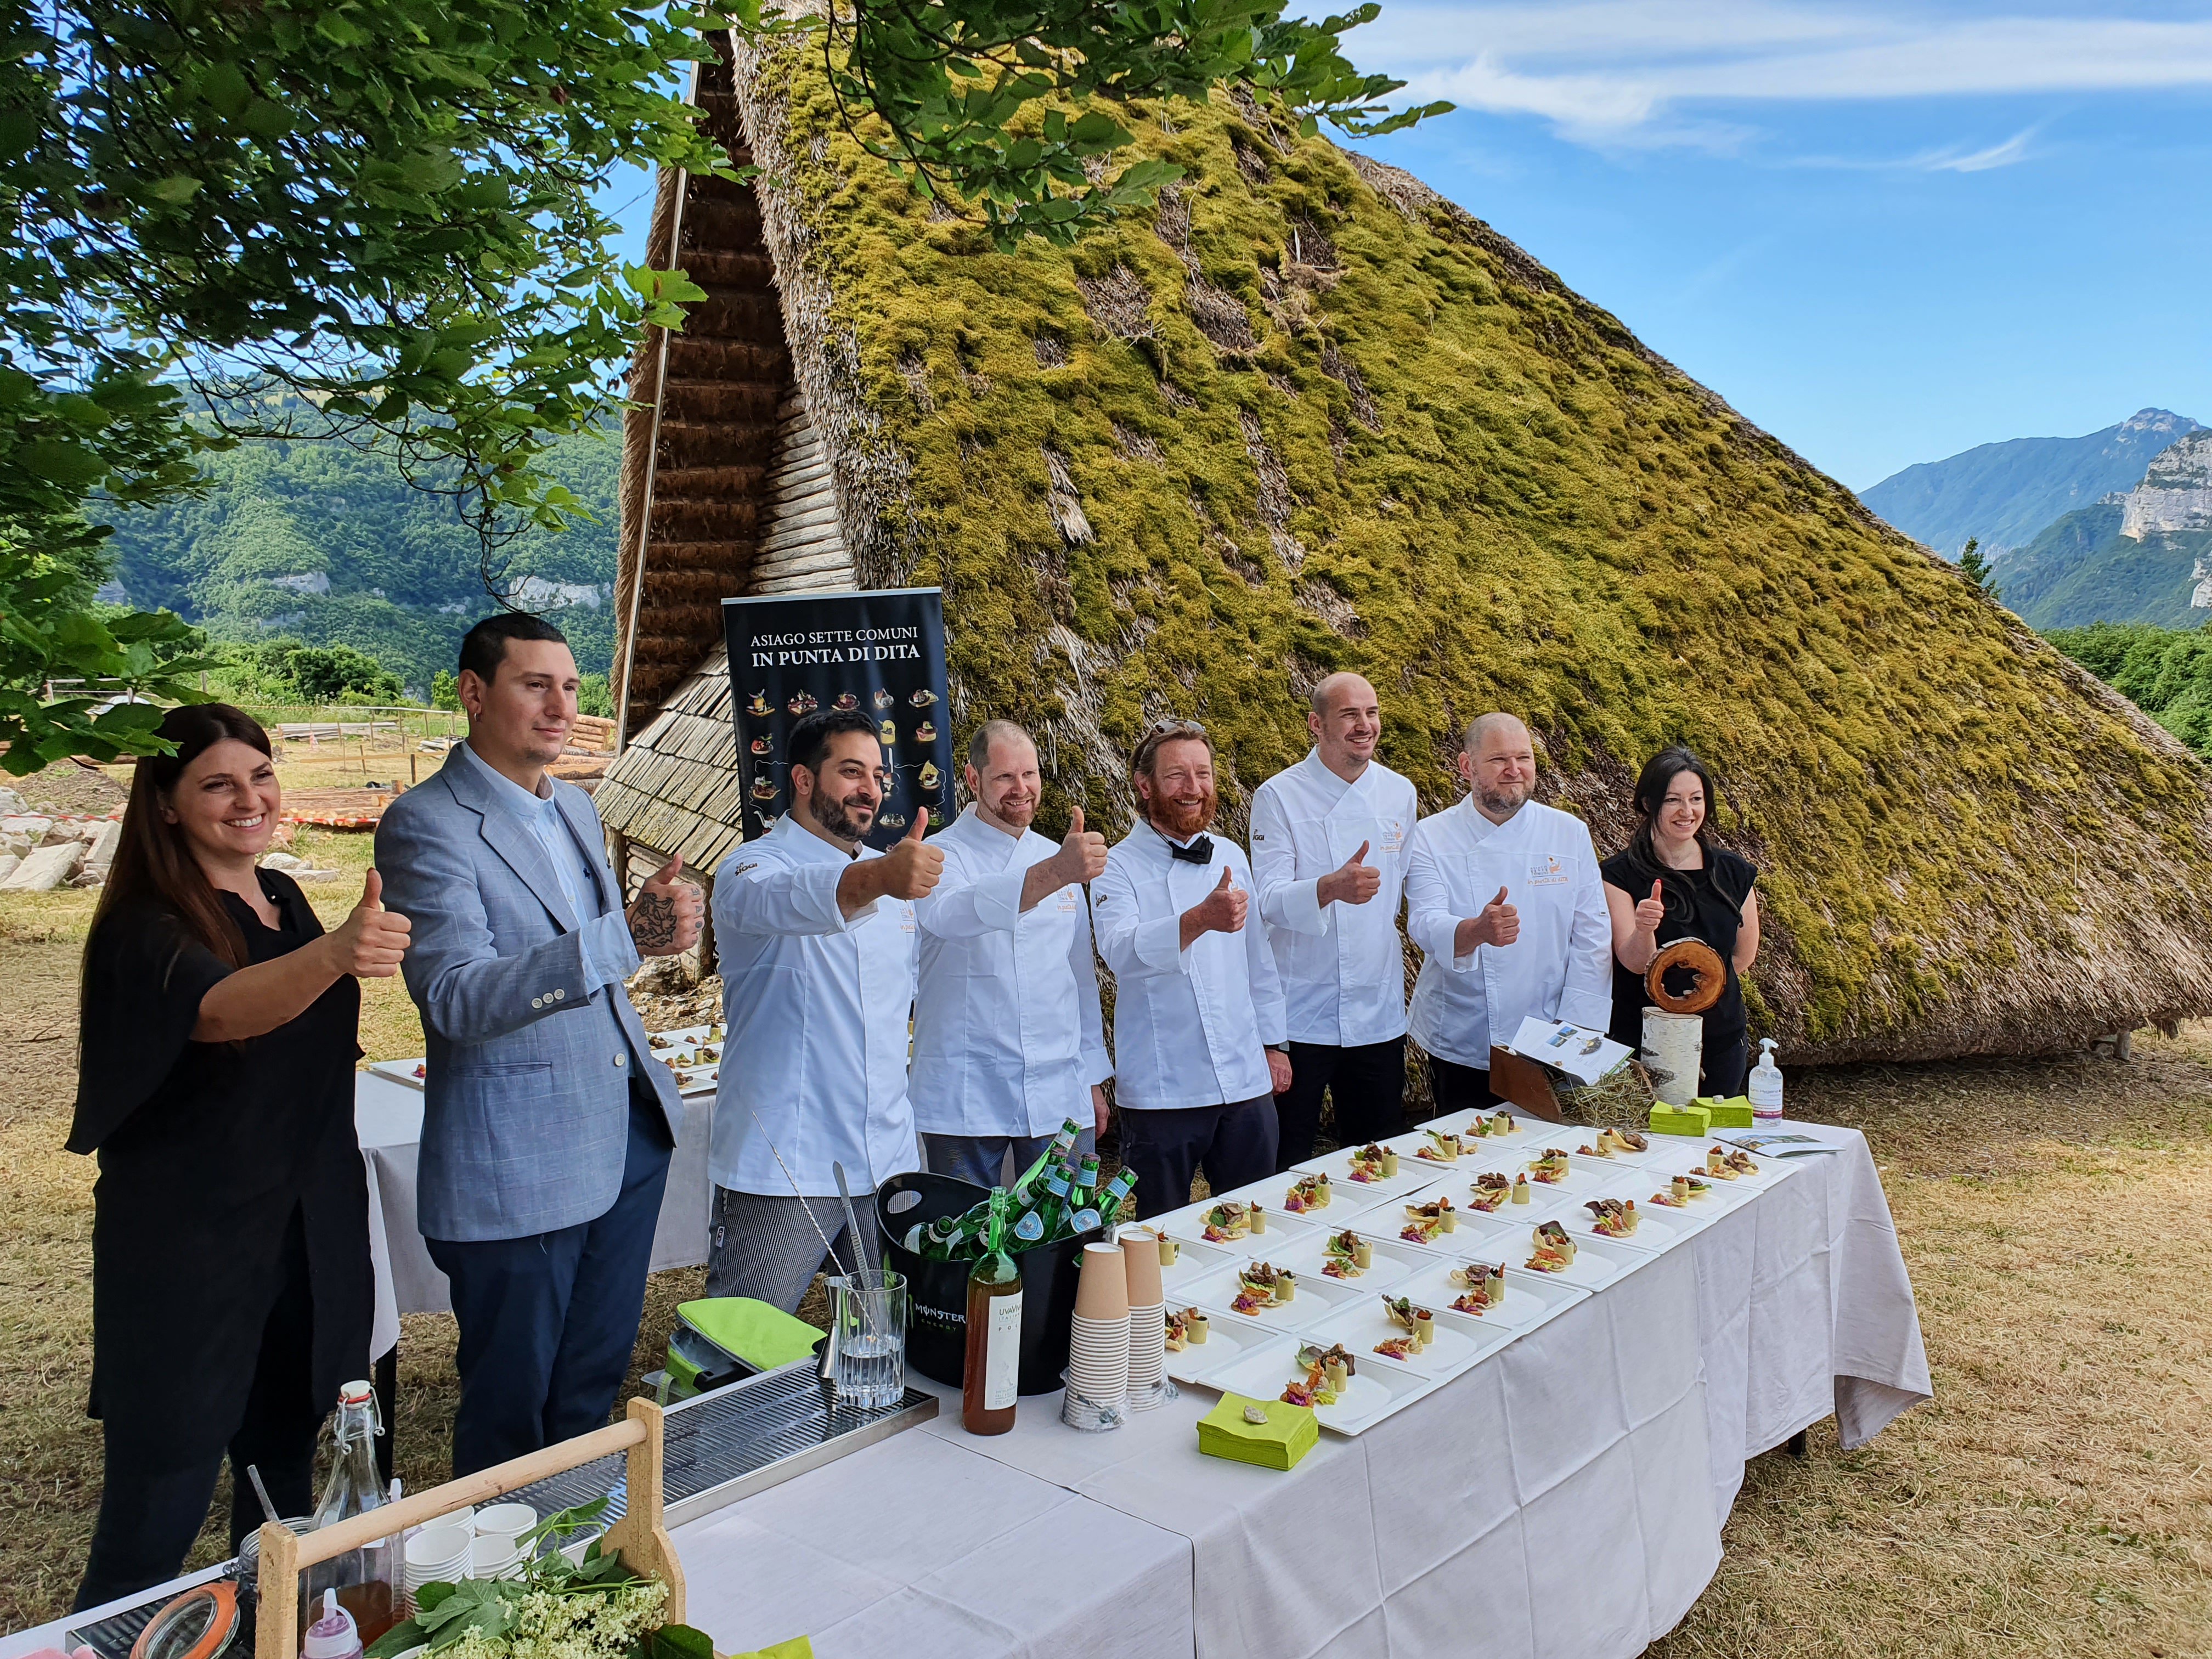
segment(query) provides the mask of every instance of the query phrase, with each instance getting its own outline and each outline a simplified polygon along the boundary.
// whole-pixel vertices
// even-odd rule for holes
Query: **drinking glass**
[[[840,1402],[865,1409],[897,1406],[904,1394],[903,1351],[908,1316],[909,1288],[903,1276],[888,1268],[830,1279],[832,1316],[829,1340],[831,1378]]]

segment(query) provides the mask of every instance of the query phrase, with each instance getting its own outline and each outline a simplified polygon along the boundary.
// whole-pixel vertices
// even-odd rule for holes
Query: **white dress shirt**
[[[1397,922],[1404,884],[1405,844],[1418,816],[1417,792],[1408,779],[1372,761],[1356,781],[1347,783],[1311,751],[1303,761],[1267,780],[1255,793],[1251,809],[1251,862],[1257,902],[1283,984],[1290,1041],[1349,1048],[1402,1037],[1407,1030],[1404,957]],[[1378,892],[1364,904],[1319,902],[1318,881],[1342,866],[1366,842],[1365,863],[1382,877]]]
[[[1088,906],[1080,884],[1061,886],[1024,913],[1019,906],[1029,870],[1059,852],[1060,845],[1030,830],[1012,836],[984,821],[973,804],[929,842],[945,854],[939,886],[914,906],[921,931],[910,1091],[917,1129],[927,1133],[1021,1137],[1050,1134],[1071,1117],[1085,1127],[1094,1121],[1089,1088],[1112,1075],[1103,1036]]]
[[[1127,1109],[1177,1109],[1239,1103],[1272,1093],[1264,1048],[1285,1042],[1284,996],[1272,952],[1253,905],[1240,933],[1206,932],[1186,950],[1180,948],[1181,916],[1217,887],[1224,866],[1249,897],[1253,882],[1244,853],[1224,836],[1212,835],[1208,864],[1172,859],[1169,839],[1142,820],[1109,852],[1106,869],[1092,886],[1098,951],[1116,980],[1115,1103]]]
[[[460,746],[463,757],[488,784],[495,798],[532,833],[544,850],[560,890],[568,900],[573,915],[558,920],[574,926],[580,934],[585,987],[588,994],[626,980],[641,962],[625,914],[619,909],[599,912],[596,873],[585,860],[590,856],[564,821],[548,781],[541,775],[538,793],[527,791],[484,761],[465,740]]]
[[[744,1193],[784,1196],[836,1194],[833,1164],[842,1162],[855,1193],[921,1165],[908,1090],[908,1024],[915,983],[917,924],[911,902],[880,897],[847,920],[838,904],[836,885],[853,859],[787,815],[768,835],[734,848],[717,871],[711,908],[725,985],[726,1042],[710,1146],[709,1173],[718,1185]],[[863,846],[860,860],[882,856]]]
[[[1612,1022],[1611,927],[1596,855],[1586,825],[1570,814],[1530,801],[1503,825],[1491,823],[1469,797],[1418,823],[1411,838],[1406,878],[1409,937],[1425,953],[1410,1008],[1410,1032],[1425,1052],[1462,1065],[1487,1071],[1492,1044],[1510,1042],[1527,1015],[1604,1031]],[[1510,946],[1479,945],[1463,958],[1454,955],[1455,933],[1461,920],[1479,916],[1503,887],[1519,916],[1519,936]]]

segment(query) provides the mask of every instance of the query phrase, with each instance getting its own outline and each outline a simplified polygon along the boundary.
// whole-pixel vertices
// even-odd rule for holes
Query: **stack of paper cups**
[[[1157,1234],[1141,1230],[1129,1237],[1125,1251],[1130,1310],[1128,1317],[1128,1407],[1133,1411],[1152,1410],[1176,1395],[1164,1374],[1164,1293]]]
[[[1062,1416],[1069,1425],[1092,1431],[1116,1428],[1125,1422],[1130,1371],[1128,1278],[1121,1247],[1096,1242],[1085,1247],[1071,1334],[1070,1357]]]

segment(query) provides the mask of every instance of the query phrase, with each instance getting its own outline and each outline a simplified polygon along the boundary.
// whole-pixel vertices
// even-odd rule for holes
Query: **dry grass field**
[[[1770,1455],[1749,1470],[1718,1577],[1678,1630],[1652,1650],[1656,1656],[2106,1656],[2171,1659],[2212,1653],[2212,1022],[2137,1044],[2134,1057],[1850,1068],[1796,1079],[1794,1110],[1863,1127],[1876,1149],[1917,1291],[1937,1396],[1855,1454],[1838,1450],[1832,1427],[1815,1431],[1807,1461]],[[64,1610],[82,1563],[98,1490],[100,1436],[82,1413],[88,1357],[91,1164],[61,1152],[73,1091],[76,970],[89,895],[0,897],[0,977],[9,1013],[0,1030],[0,1628],[16,1628]],[[410,1317],[403,1345],[398,1465],[411,1487],[441,1476],[453,1401],[450,1320]],[[419,1026],[396,981],[369,988],[362,1040],[373,1057],[420,1053]],[[307,831],[298,849],[349,878],[314,890],[327,920],[353,902],[368,840]],[[677,1303],[696,1291],[698,1273],[659,1276],[639,1346],[640,1369],[656,1362]],[[216,1559],[222,1541],[210,1529],[195,1559]]]

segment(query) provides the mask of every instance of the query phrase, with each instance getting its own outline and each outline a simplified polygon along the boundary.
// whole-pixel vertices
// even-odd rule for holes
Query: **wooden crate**
[[[602,1549],[620,1554],[631,1571],[665,1583],[665,1622],[684,1623],[686,1598],[682,1569],[663,1522],[663,1426],[661,1409],[647,1400],[632,1399],[625,1421],[510,1461],[302,1536],[273,1522],[259,1528],[258,1609],[256,1636],[257,1659],[296,1659],[302,1641],[298,1625],[301,1571],[466,1506],[481,1505],[556,1474],[620,1451],[627,1451],[627,1513],[604,1534]]]

